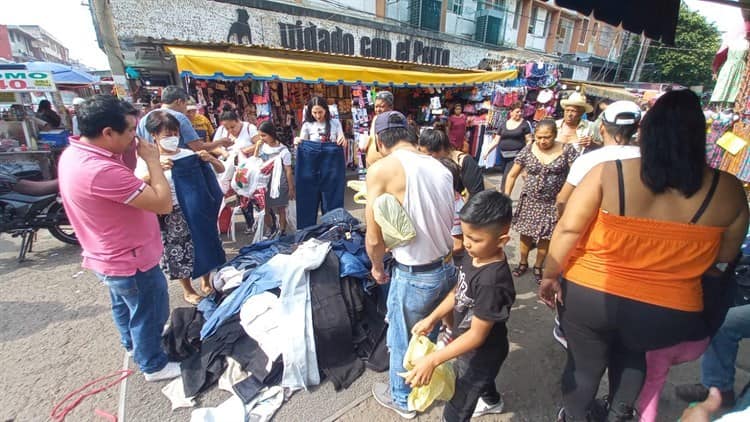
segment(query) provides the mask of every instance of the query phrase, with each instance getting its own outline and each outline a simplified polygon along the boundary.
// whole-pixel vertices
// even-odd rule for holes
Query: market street
[[[71,392],[89,382],[122,368],[124,355],[112,323],[107,291],[90,272],[81,272],[79,251],[54,239],[46,232],[39,232],[39,241],[26,263],[18,264],[15,259],[19,241],[3,236],[0,240],[0,349],[0,365],[3,369],[4,394],[0,398],[0,421],[38,421],[47,419],[54,405]],[[487,421],[552,421],[560,405],[559,378],[565,359],[564,351],[552,338],[552,313],[537,300],[535,282],[530,274],[515,281],[518,295],[509,324],[511,352],[498,377],[498,390],[504,394],[506,412],[502,415],[481,417]],[[376,373],[368,370],[348,389],[336,393],[331,383],[326,381],[307,392],[298,392],[276,413],[275,421],[393,421],[393,414],[385,411],[373,400],[370,390],[373,383],[387,380],[387,373]],[[185,421],[190,419],[190,409],[172,410],[161,389],[167,382],[147,383],[130,360],[129,367],[137,372],[128,378],[125,396],[125,419],[121,421]],[[674,397],[674,385],[698,381],[700,364],[694,362],[673,369],[662,396],[659,420],[676,421],[686,405]],[[105,420],[94,414],[95,409],[117,415],[120,388],[114,387],[86,399],[67,416],[66,421],[86,421]],[[736,386],[738,390],[750,379],[750,348],[746,340],[740,348]],[[217,406],[231,396],[214,386],[198,398],[196,407]],[[172,308],[188,306],[182,299],[180,285],[174,281],[170,285],[170,304]],[[442,413],[442,403],[415,419],[419,421],[439,421]],[[236,243],[225,242],[230,257],[249,240],[241,234]],[[351,191],[347,191],[348,207],[356,218],[362,218],[362,208],[351,204]],[[508,249],[511,262],[517,262],[517,237]],[[499,182],[498,176],[486,177],[488,187]],[[606,380],[599,393],[606,394]]]

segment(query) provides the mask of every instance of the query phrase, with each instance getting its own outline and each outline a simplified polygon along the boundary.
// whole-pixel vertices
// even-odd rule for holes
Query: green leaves
[[[706,90],[713,86],[711,66],[714,56],[721,44],[721,36],[717,27],[712,23],[707,22],[706,18],[696,11],[691,10],[682,2],[676,33],[675,46],[667,46],[653,41],[649,48],[642,74],[641,81],[656,82],[672,82],[686,86],[703,85]],[[626,50],[623,65],[622,79],[626,81],[634,64],[640,42],[640,36],[632,36],[630,47]]]

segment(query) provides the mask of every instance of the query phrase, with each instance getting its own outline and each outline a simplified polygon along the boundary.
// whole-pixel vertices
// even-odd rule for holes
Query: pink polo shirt
[[[58,166],[60,190],[66,213],[82,246],[83,266],[96,272],[112,276],[130,276],[139,271],[145,271],[158,265],[163,249],[159,225],[156,214],[127,205],[145,188],[145,183],[137,178],[117,154],[72,137],[68,148],[62,153]]]

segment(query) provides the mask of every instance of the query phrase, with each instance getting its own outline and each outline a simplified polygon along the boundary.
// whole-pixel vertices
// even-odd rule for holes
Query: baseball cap
[[[401,113],[397,111],[388,111],[378,115],[375,119],[375,132],[378,134],[385,130],[389,129],[398,128],[403,128],[407,127],[406,117]]]
[[[640,122],[641,114],[641,109],[637,104],[631,101],[616,101],[608,106],[603,113],[603,121],[609,124],[621,126],[634,125]]]

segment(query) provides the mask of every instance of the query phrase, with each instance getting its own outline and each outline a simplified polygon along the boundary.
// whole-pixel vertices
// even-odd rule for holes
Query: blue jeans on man
[[[709,345],[702,358],[702,382],[705,387],[716,386],[721,392],[734,391],[735,375],[735,365],[739,344],[742,339],[750,337],[750,304],[730,308],[723,323]]]
[[[156,372],[165,367],[168,361],[167,356],[161,347],[161,338],[164,327],[169,316],[169,298],[166,278],[158,265],[144,272],[139,271],[132,276],[107,276],[96,273],[100,280],[109,287],[113,319],[121,337],[121,343],[126,350],[133,351],[133,357],[143,373],[147,374]]]
[[[411,389],[398,374],[407,372],[403,366],[403,360],[406,353],[411,336],[411,328],[419,321],[429,315],[455,286],[456,268],[451,264],[446,264],[441,267],[430,271],[415,273],[410,273],[394,266],[390,283],[387,304],[387,316],[389,324],[387,334],[387,344],[390,350],[390,367],[389,372],[391,395],[393,402],[403,409],[407,409],[407,399]],[[429,336],[432,341],[436,341],[437,330]]]

